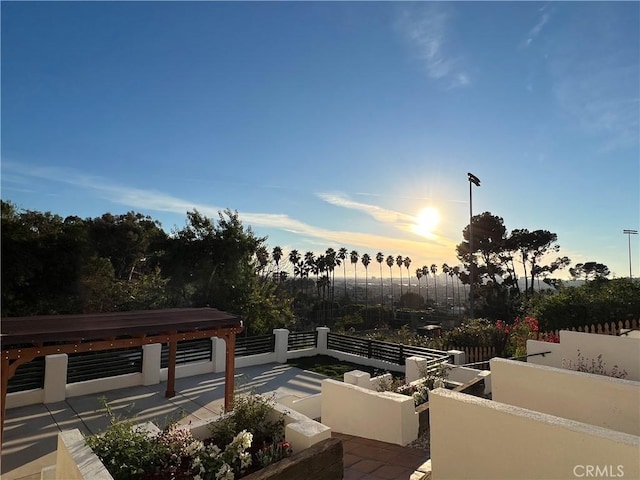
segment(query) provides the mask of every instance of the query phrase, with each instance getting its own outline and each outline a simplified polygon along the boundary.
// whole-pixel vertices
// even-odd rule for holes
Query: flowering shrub
[[[503,351],[503,355],[508,356],[521,357],[525,357],[527,354],[526,344],[527,340],[539,340],[558,343],[560,338],[553,334],[539,334],[539,324],[537,319],[532,317],[526,317],[523,319],[516,317],[514,323],[510,325],[506,324],[500,320],[496,321],[495,329],[505,336],[505,347]]]
[[[111,422],[104,434],[87,437],[86,441],[116,480],[144,480],[151,479],[166,480],[233,480],[291,455],[292,451],[290,445],[284,441],[284,419],[266,420],[274,405],[258,395],[247,395],[236,398],[238,409],[210,424],[212,436],[204,441],[196,439],[189,429],[172,422],[157,435],[150,434],[134,424],[132,420],[118,421],[106,405]],[[216,436],[216,431],[222,435]]]
[[[600,354],[594,359],[588,359],[583,357],[579,349],[577,351],[577,361],[575,362],[563,358],[562,363],[562,367],[567,369],[600,375],[623,379],[627,377],[628,373],[627,371],[618,367],[618,365],[614,365],[611,370],[606,370],[606,364],[602,359],[602,354]]]
[[[436,388],[441,388],[445,387],[445,381],[448,376],[450,367],[446,364],[439,364],[435,369],[420,371],[421,377],[420,381],[413,382],[413,384],[407,384],[397,381],[383,381],[379,383],[377,391],[392,391],[413,397],[415,406],[418,406],[428,401],[429,391]]]
[[[256,452],[256,456],[258,463],[261,467],[265,467],[291,455],[292,451],[290,444],[287,442],[281,441],[283,442],[272,442],[270,445],[264,444],[262,448]]]

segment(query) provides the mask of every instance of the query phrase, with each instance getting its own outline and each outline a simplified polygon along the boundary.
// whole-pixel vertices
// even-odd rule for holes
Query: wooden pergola
[[[169,343],[168,377],[165,397],[175,396],[175,378],[177,341],[211,337],[223,338],[226,344],[225,389],[225,411],[232,408],[234,381],[235,336],[244,329],[240,317],[211,308],[188,308],[94,314],[56,315],[2,318],[0,327],[2,356],[1,373],[1,396],[0,449],[2,444],[8,383],[19,366],[38,357],[54,354],[99,351],[161,343]]]

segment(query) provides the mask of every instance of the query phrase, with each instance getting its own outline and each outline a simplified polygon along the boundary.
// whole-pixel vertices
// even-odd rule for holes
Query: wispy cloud
[[[404,10],[397,23],[399,30],[417,52],[417,56],[423,61],[430,78],[447,82],[448,88],[464,87],[471,84],[471,79],[468,73],[462,68],[460,59],[452,52],[450,27],[451,23],[451,14],[447,3],[431,2],[421,9],[413,8]]]
[[[3,182],[7,182],[7,175],[16,182],[23,185],[33,183],[34,179],[43,179],[87,190],[88,194],[137,210],[148,212],[167,212],[183,215],[188,211],[195,209],[207,216],[215,218],[222,209],[214,205],[200,204],[152,190],[147,190],[116,184],[105,178],[87,175],[71,169],[48,166],[25,166],[14,163],[3,161]],[[344,245],[347,238],[348,244],[371,252],[380,251],[403,254],[419,258],[425,248],[425,241],[373,234],[363,232],[331,230],[314,226],[291,217],[286,214],[279,214],[259,212],[237,212],[244,224],[253,228],[259,227],[280,230],[294,234],[303,243],[316,243],[323,246],[334,245]],[[386,223],[394,223],[399,226],[408,224],[413,218],[409,215],[351,201],[339,194],[325,194],[325,201],[348,208],[354,208],[365,212]],[[444,238],[432,238],[428,244],[431,257],[445,259],[450,256],[454,243]]]
[[[551,17],[551,9],[548,3],[539,9],[540,17],[537,22],[529,31],[524,46],[527,47],[531,45],[534,41],[540,34],[545,26],[549,21]]]
[[[342,193],[318,193],[317,196],[326,202],[341,207],[351,209],[363,212],[380,222],[394,224],[400,228],[407,229],[407,226],[415,223],[415,217],[399,212],[383,208],[376,205],[368,204],[354,201]]]
[[[628,65],[620,63],[613,57],[603,57],[595,61],[584,62],[579,59],[566,58],[555,65],[555,83],[553,91],[560,106],[576,123],[584,131],[606,138],[605,150],[637,145],[639,140],[640,99],[638,93],[638,64]]]

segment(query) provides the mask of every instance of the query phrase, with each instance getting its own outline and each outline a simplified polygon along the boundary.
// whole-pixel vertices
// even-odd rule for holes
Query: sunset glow
[[[420,235],[427,237],[433,236],[433,231],[438,224],[440,219],[439,211],[432,207],[426,207],[420,211],[416,218],[416,222],[414,226],[414,232]]]

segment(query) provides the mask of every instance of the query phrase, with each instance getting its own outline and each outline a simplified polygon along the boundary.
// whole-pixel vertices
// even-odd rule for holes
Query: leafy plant
[[[583,356],[579,349],[577,351],[577,361],[573,362],[572,360],[563,358],[562,363],[562,367],[568,369],[577,371],[623,379],[627,377],[628,373],[627,371],[618,367],[618,365],[614,365],[611,370],[606,370],[606,364],[602,359],[602,354],[599,354],[594,360],[593,358],[589,359]]]
[[[284,440],[284,414],[274,415],[275,400],[273,396],[268,397],[251,393],[247,394],[239,394],[235,396],[232,412],[224,415],[209,425],[212,437],[219,446],[225,445],[231,442],[237,432],[244,430],[252,433],[256,445]]]
[[[111,423],[103,435],[90,436],[85,439],[87,444],[105,465],[115,480],[127,480],[141,475],[146,472],[154,472],[160,470],[168,453],[166,447],[147,432],[134,424],[133,420],[128,419],[122,420],[118,419],[109,406],[105,401],[105,407]]]
[[[194,438],[189,428],[172,421],[156,436],[136,425],[132,419],[118,420],[105,400],[106,411],[110,418],[110,425],[102,435],[95,435],[85,438],[86,442],[93,450],[116,480],[142,479],[201,480],[233,480],[253,469],[257,469],[291,455],[292,451],[290,445],[284,441],[284,414],[274,416],[273,409],[275,403],[273,399],[254,394],[236,395],[234,410],[210,424],[211,437],[203,441]]]

